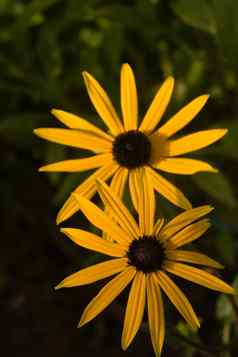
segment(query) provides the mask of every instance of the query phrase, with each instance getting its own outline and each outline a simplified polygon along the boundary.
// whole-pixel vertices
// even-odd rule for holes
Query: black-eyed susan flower
[[[175,275],[214,290],[226,293],[233,294],[233,289],[223,281],[204,270],[191,266],[187,263],[195,264],[215,268],[222,268],[220,264],[203,254],[197,252],[184,250],[180,248],[200,237],[210,226],[208,219],[199,219],[211,211],[212,207],[207,205],[187,210],[176,217],[166,224],[160,219],[154,224],[155,201],[151,186],[148,184],[149,176],[147,172],[143,175],[144,184],[138,202],[139,225],[134,219],[122,202],[104,182],[98,182],[98,191],[104,204],[114,211],[115,220],[111,220],[109,216],[94,204],[82,196],[75,194],[75,198],[78,202],[79,207],[92,224],[111,236],[111,240],[106,240],[94,234],[80,229],[68,228],[61,228],[62,232],[77,244],[85,248],[111,256],[113,259],[88,267],[77,272],[64,279],[56,288],[81,286],[89,284],[101,279],[117,274],[114,278],[103,287],[84,310],[78,326],[82,326],[90,321],[100,313],[132,282],[126,309],[121,343],[124,350],[129,346],[136,334],[142,321],[146,302],[148,307],[148,319],[152,343],[156,356],[160,356],[165,336],[165,326],[164,309],[161,290],[165,293],[193,330],[199,328],[199,321],[190,303],[183,293],[171,278],[170,274]]]
[[[171,97],[174,85],[174,80],[171,76],[162,84],[140,124],[138,122],[138,106],[136,85],[133,72],[128,64],[123,64],[121,71],[121,107],[123,122],[121,121],[104,89],[100,85],[89,73],[83,71],[83,76],[90,99],[97,112],[108,128],[107,132],[103,131],[86,120],[73,114],[60,110],[52,110],[53,115],[69,128],[65,129],[59,128],[40,128],[35,130],[35,134],[47,140],[77,148],[86,149],[94,153],[89,157],[58,162],[41,167],[39,171],[78,172],[97,168],[98,169],[73,191],[90,199],[96,191],[95,182],[95,177],[105,181],[112,177],[111,185],[118,195],[122,195],[127,178],[132,200],[136,210],[138,205],[137,193],[140,183],[138,179],[141,168],[145,168],[153,188],[175,205],[185,209],[191,208],[191,204],[181,191],[157,172],[159,170],[171,173],[188,175],[203,171],[217,171],[212,166],[205,162],[179,156],[205,147],[220,139],[226,133],[225,129],[204,130],[175,139],[171,139],[173,135],[186,126],[196,116],[206,103],[208,95],[199,96],[185,106],[157,130],[157,127],[165,111]],[[70,196],[58,214],[57,223],[61,222],[68,218],[78,210],[78,205],[74,195]]]

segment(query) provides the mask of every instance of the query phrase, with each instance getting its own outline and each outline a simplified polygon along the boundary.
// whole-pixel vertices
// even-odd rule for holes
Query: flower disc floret
[[[115,139],[113,146],[113,155],[115,160],[122,166],[126,167],[130,169],[140,167],[145,165],[149,163],[150,158],[151,154],[151,144],[148,137],[144,133],[140,131],[135,130],[131,130],[118,135]]]
[[[165,258],[165,249],[162,243],[154,236],[145,235],[137,239],[133,240],[129,247],[128,253],[127,253],[129,260],[129,264],[135,266],[138,271],[142,271],[144,273],[149,273],[157,271],[161,269],[163,262]]]

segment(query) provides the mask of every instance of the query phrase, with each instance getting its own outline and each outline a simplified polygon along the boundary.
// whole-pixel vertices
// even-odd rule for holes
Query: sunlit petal
[[[110,208],[114,213],[117,217],[116,220],[119,224],[127,233],[131,240],[132,240],[137,237],[138,237],[139,233],[138,224],[137,226],[136,222],[126,207],[122,202],[105,183],[99,180],[97,182],[97,189],[101,198],[106,206]]]
[[[137,272],[133,281],[130,292],[127,305],[124,322],[122,337],[121,341],[122,349],[126,350],[134,338],[141,324],[144,312],[146,297],[146,278],[145,274],[141,272]]]
[[[149,177],[149,175],[146,169],[141,169],[140,174],[140,185],[139,198],[140,196],[139,203],[139,219],[140,231],[141,235],[151,235],[153,230],[155,210],[155,197],[153,187],[150,182]]]
[[[127,247],[131,240],[127,233],[124,229],[120,227],[113,221],[100,209],[93,203],[87,199],[75,193],[74,195],[77,201],[79,209],[80,209],[90,222],[98,228],[108,233],[116,241]]]
[[[174,235],[174,236],[169,239],[169,244],[173,245],[172,246],[177,248],[189,243],[197,239],[207,231],[207,230],[211,225],[210,221],[207,219],[203,219],[188,226]]]
[[[187,175],[192,175],[199,172],[217,172],[219,171],[209,164],[203,161],[191,159],[189,158],[164,158],[166,159],[162,159],[156,163],[153,163],[153,167],[161,170],[167,172],[176,174]]]
[[[120,272],[126,269],[128,264],[128,258],[121,258],[119,259],[114,259],[91,266],[81,270],[67,277],[54,288],[57,290],[61,288],[66,288],[80,286],[89,284],[108,277],[115,274]]]
[[[180,313],[187,322],[191,327],[192,329],[197,330],[197,328],[201,326],[200,325],[199,321],[190,303],[186,297],[183,293],[178,287],[163,271],[159,271],[156,276],[158,280],[158,282],[164,292]]]
[[[208,205],[203,205],[205,206],[201,206],[194,208],[193,208],[181,213],[171,220],[165,225],[163,227],[160,232],[162,237],[168,238],[172,236],[180,230],[191,223],[206,215],[214,209],[212,206]]]
[[[201,265],[218,269],[222,269],[223,267],[221,264],[214,260],[201,253],[196,252],[192,251],[188,251],[175,249],[175,250],[168,251],[167,249],[166,253],[166,257],[170,260],[175,261],[179,261]]]
[[[88,305],[84,311],[81,318],[79,324],[79,328],[85,324],[90,321],[94,318],[106,308],[119,294],[123,291],[133,278],[136,273],[135,267],[128,267],[121,273],[114,278],[100,290],[100,291]]]
[[[78,148],[84,149],[96,152],[111,152],[112,148],[112,144],[111,141],[105,139],[100,137],[93,133],[68,129],[54,128],[39,128],[34,130],[34,133],[38,136],[49,141],[73,147]]]
[[[88,73],[84,70],[83,76],[88,93],[91,100],[96,110],[107,126],[113,135],[117,135],[123,131],[123,127],[111,102],[108,96],[105,91],[97,81]]]
[[[121,245],[106,240],[90,232],[85,231],[80,229],[70,228],[61,228],[61,232],[62,232],[66,235],[74,242],[80,246],[94,251],[114,257],[122,257],[126,255],[126,251],[125,248],[121,247]]]
[[[165,324],[164,309],[162,297],[159,284],[154,273],[147,275],[147,292],[148,314],[148,319],[152,343],[156,357],[159,357],[161,353],[164,341],[165,333]]]
[[[110,135],[106,133],[94,125],[89,122],[89,120],[86,120],[72,113],[57,109],[52,109],[51,112],[56,118],[64,124],[71,129],[76,129],[84,131],[91,132],[107,140],[112,141],[113,141],[113,137]]]
[[[113,162],[103,166],[91,175],[78,186],[69,197],[66,201],[63,206],[58,213],[56,221],[58,225],[59,224],[68,219],[79,210],[78,206],[77,201],[73,195],[75,193],[82,195],[89,199],[95,194],[96,190],[96,177],[106,181],[108,179],[115,173],[118,168],[118,164]]]
[[[193,100],[185,106],[174,115],[158,130],[160,134],[164,135],[168,138],[170,137],[186,126],[189,122],[195,118],[195,117],[205,105],[209,97],[209,95],[201,95]]]
[[[123,64],[121,70],[121,106],[123,115],[125,130],[129,131],[130,130],[137,130],[138,110],[138,104],[136,84],[133,72],[131,68],[128,64]]]
[[[207,272],[197,268],[186,265],[181,263],[171,262],[168,261],[165,266],[165,269],[169,272],[181,277],[194,283],[201,285],[210,289],[230,294],[234,294],[235,293],[233,288],[224,282],[220,279]]]
[[[168,200],[175,205],[187,210],[191,208],[191,205],[189,201],[180,190],[171,183],[156,172],[156,171],[149,167],[145,168],[149,173],[150,178],[155,190],[157,191]]]
[[[194,151],[201,149],[217,141],[223,137],[227,132],[227,129],[212,129],[210,130],[205,130],[184,136],[182,138],[175,140],[171,140],[169,143],[169,156],[176,156]]]
[[[108,163],[112,163],[112,155],[111,153],[108,153],[104,154],[100,154],[85,158],[79,159],[66,160],[58,162],[43,166],[38,170],[41,172],[79,172],[93,169],[99,167]]]
[[[164,113],[170,100],[173,90],[174,84],[174,80],[172,77],[168,77],[164,82],[158,91],[151,104],[144,117],[139,129],[140,130],[149,134],[155,129]]]

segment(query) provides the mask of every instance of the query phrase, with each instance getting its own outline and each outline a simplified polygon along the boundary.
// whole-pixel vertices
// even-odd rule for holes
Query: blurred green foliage
[[[238,3],[233,0],[142,0],[123,1],[91,0],[86,1],[68,0],[0,0],[0,138],[2,143],[0,189],[3,212],[2,253],[0,272],[0,289],[5,340],[12,355],[42,355],[75,356],[83,352],[83,356],[90,356],[101,349],[105,356],[147,355],[152,353],[147,329],[143,330],[127,353],[120,351],[119,343],[122,316],[119,305],[114,304],[106,314],[81,331],[75,329],[82,308],[97,291],[98,286],[54,293],[52,287],[66,275],[100,258],[79,249],[60,237],[54,222],[56,212],[70,191],[83,179],[82,175],[39,174],[36,169],[43,164],[81,155],[66,148],[41,141],[32,135],[32,130],[40,126],[55,126],[59,125],[48,112],[54,107],[77,113],[101,125],[88,99],[81,75],[82,69],[91,72],[107,89],[119,111],[119,73],[121,62],[129,62],[135,71],[138,87],[141,118],[163,78],[171,74],[176,78],[175,94],[164,119],[193,98],[203,93],[210,93],[211,97],[207,105],[186,131],[219,127],[228,127],[229,133],[221,142],[195,155],[214,163],[221,170],[220,174],[200,174],[193,177],[174,177],[174,181],[187,193],[194,205],[212,203],[216,209],[212,218],[213,226],[211,233],[199,243],[203,251],[224,263],[227,268],[224,275],[230,283],[237,274],[238,227],[237,220],[237,183],[238,147],[237,133],[238,105],[237,97],[238,81]],[[236,357],[238,350],[234,343],[238,335],[238,315],[231,303],[226,297],[219,298],[216,310],[214,302],[218,295],[201,288],[187,290],[203,322],[201,330],[197,336],[190,336],[191,332],[180,320],[174,310],[168,309],[168,319],[172,325],[178,327],[175,335],[168,329],[164,355]],[[172,216],[177,212],[161,199],[159,211]],[[87,224],[80,215],[71,221],[75,224]],[[209,346],[207,352],[195,345]],[[230,344],[225,350],[223,344]]]

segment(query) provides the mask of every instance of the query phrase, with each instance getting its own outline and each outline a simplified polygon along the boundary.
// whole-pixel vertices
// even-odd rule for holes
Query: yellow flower
[[[222,138],[228,130],[220,129],[204,130],[175,139],[170,139],[173,135],[186,126],[200,111],[208,99],[208,95],[199,96],[185,106],[157,130],[157,126],[166,109],[172,94],[174,83],[174,78],[170,77],[162,84],[140,124],[138,122],[138,114],[137,91],[133,72],[129,64],[123,64],[121,71],[121,105],[123,124],[119,118],[106,92],[94,78],[88,72],[83,72],[83,76],[90,99],[97,112],[108,128],[110,132],[105,132],[82,118],[70,113],[55,109],[51,111],[53,115],[68,127],[68,129],[56,128],[39,128],[34,131],[36,135],[47,140],[72,147],[90,150],[94,155],[85,158],[62,161],[41,167],[39,171],[78,172],[98,168],[93,175],[89,176],[74,192],[90,199],[96,191],[95,177],[105,181],[113,176],[111,184],[116,193],[121,197],[128,179],[132,201],[136,209],[138,205],[137,193],[140,184],[138,180],[141,168],[145,167],[154,189],[175,205],[185,209],[191,208],[191,204],[181,191],[159,174],[157,170],[161,170],[170,173],[190,175],[202,171],[217,172],[212,166],[205,162],[188,158],[178,158],[177,156],[201,149]],[[67,219],[78,210],[78,203],[72,194],[58,213],[57,222],[59,223]]]
[[[103,262],[81,270],[64,279],[56,288],[79,286],[89,284],[98,280],[117,274],[113,279],[102,288],[85,309],[79,323],[79,327],[85,324],[101,313],[132,281],[126,310],[121,344],[124,350],[129,346],[138,331],[143,317],[145,305],[147,299],[149,325],[152,343],[156,356],[160,356],[165,336],[165,323],[163,302],[161,294],[161,290],[165,293],[191,327],[196,330],[199,326],[199,321],[190,303],[183,293],[171,279],[168,273],[178,276],[211,289],[231,294],[235,293],[231,287],[218,278],[203,270],[183,263],[190,263],[215,268],[223,268],[219,263],[201,253],[179,249],[182,246],[199,238],[210,226],[208,219],[197,220],[210,212],[213,208],[207,205],[187,210],[165,224],[163,218],[154,223],[155,201],[151,186],[149,186],[149,176],[146,171],[143,176],[145,190],[140,192],[138,212],[139,216],[139,226],[122,202],[104,182],[98,181],[98,191],[102,200],[114,213],[114,221],[108,215],[91,202],[78,194],[74,194],[79,207],[91,223],[109,235],[112,241],[106,240],[94,234],[80,229],[68,228],[62,228],[61,231],[77,244],[85,248],[111,256],[113,259]]]

